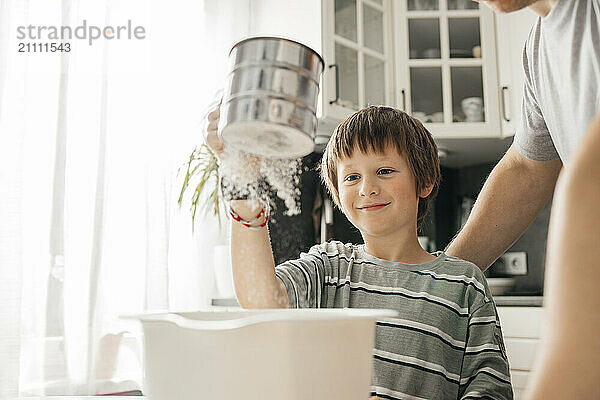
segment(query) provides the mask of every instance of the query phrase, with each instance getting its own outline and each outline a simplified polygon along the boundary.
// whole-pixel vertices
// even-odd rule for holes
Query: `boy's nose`
[[[369,181],[370,180],[365,179],[363,182],[359,192],[359,195],[365,197],[373,196],[378,194],[379,190],[376,185]]]

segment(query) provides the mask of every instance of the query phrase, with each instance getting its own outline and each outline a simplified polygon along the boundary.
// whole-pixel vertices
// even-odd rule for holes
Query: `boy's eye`
[[[358,179],[358,175],[354,174],[353,175],[349,175],[343,180],[348,181],[353,181],[357,179]]]
[[[378,174],[384,175],[386,174],[390,174],[394,172],[395,171],[389,168],[383,168],[379,170],[378,169]]]

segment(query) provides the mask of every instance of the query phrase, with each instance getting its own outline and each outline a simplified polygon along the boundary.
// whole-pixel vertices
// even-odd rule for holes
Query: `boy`
[[[484,277],[474,264],[439,253],[429,254],[418,245],[417,226],[423,219],[439,185],[440,172],[436,146],[429,132],[417,120],[398,110],[372,106],[355,113],[336,128],[325,150],[321,165],[321,176],[336,204],[361,233],[365,245],[344,244],[334,241],[314,246],[297,259],[274,266],[266,224],[268,209],[260,201],[233,200],[230,204],[234,222],[232,226],[232,261],[237,298],[244,308],[309,307],[331,307],[381,308],[398,310],[398,317],[377,322],[371,395],[387,399],[457,399],[476,398],[513,399],[509,371],[496,310]],[[219,153],[224,149],[215,134],[218,111],[210,115],[208,144]]]

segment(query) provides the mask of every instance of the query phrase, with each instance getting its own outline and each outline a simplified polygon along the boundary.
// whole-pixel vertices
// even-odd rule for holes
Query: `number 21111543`
[[[70,43],[18,43],[18,52],[24,52],[28,53],[35,52],[47,52],[70,52],[71,48]]]

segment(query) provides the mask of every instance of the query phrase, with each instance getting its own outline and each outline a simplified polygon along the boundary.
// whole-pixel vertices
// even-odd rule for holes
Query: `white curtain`
[[[176,202],[182,177],[176,173],[200,140],[205,109],[224,82],[228,49],[232,44],[250,33],[250,0],[161,1],[155,0],[102,1],[66,0],[5,0],[0,5],[0,399],[22,395],[111,393],[143,389],[139,326],[134,322],[121,319],[117,316],[153,310],[188,311],[206,307],[214,294],[213,246],[226,243],[227,235],[212,217],[198,218],[193,235],[187,203],[180,209]],[[86,40],[72,39],[70,53],[18,53],[18,42],[51,42],[46,40],[18,40],[17,26],[80,26],[85,19],[88,26],[143,26],[146,39],[97,40],[90,46]]]

